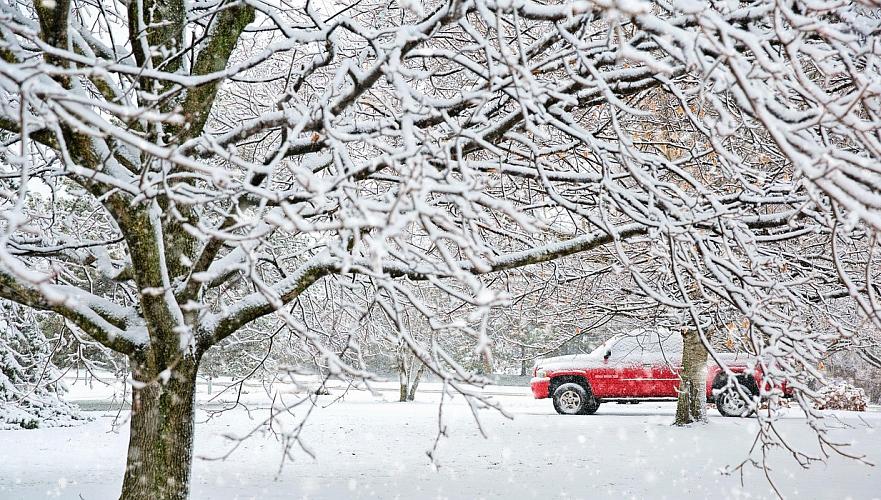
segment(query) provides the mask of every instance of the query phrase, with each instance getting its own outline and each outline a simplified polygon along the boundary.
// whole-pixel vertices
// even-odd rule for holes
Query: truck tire
[[[750,407],[750,402],[744,399],[738,391],[732,386],[727,386],[727,381],[722,375],[714,381],[713,388],[719,390],[715,395],[714,399],[717,409],[722,416],[729,417],[748,417],[755,411]],[[736,378],[744,392],[748,395],[758,395],[758,388],[754,378],[748,375],[741,375]]]
[[[561,385],[554,391],[553,398],[554,409],[560,414],[567,415],[577,415],[592,414],[596,412],[599,406],[599,402],[593,397],[589,390],[577,383],[566,383]]]

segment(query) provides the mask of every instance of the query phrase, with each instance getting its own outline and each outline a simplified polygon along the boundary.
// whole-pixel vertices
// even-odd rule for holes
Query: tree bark
[[[690,329],[682,332],[683,340],[682,367],[680,374],[681,380],[678,397],[675,424],[679,426],[687,425],[697,422],[707,422],[706,405],[706,391],[707,361],[708,353],[697,331]]]
[[[133,372],[133,378],[140,387],[133,390],[132,411],[130,419],[130,435],[126,470],[120,500],[186,500],[189,493],[193,438],[197,362],[185,358],[172,369],[172,374],[164,384],[161,376],[148,379],[141,373]]]

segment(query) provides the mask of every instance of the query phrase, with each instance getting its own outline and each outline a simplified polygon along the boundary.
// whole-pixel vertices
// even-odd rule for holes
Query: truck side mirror
[[[611,354],[611,350],[607,350],[603,358],[604,360],[608,360],[610,358]]]

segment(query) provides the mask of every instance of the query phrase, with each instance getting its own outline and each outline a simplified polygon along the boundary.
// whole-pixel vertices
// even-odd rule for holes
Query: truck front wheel
[[[566,383],[561,385],[554,391],[553,398],[554,409],[559,413],[566,415],[571,415],[592,414],[596,412],[599,406],[599,402],[581,385],[576,383]]]

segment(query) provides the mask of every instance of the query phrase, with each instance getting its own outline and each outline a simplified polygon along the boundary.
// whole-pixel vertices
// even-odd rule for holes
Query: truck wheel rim
[[[565,411],[570,412],[576,411],[580,408],[581,404],[581,398],[576,392],[572,391],[565,391],[560,397],[560,405]]]
[[[723,398],[722,405],[726,413],[737,415],[744,413],[746,405],[746,403],[738,394],[728,393]]]

